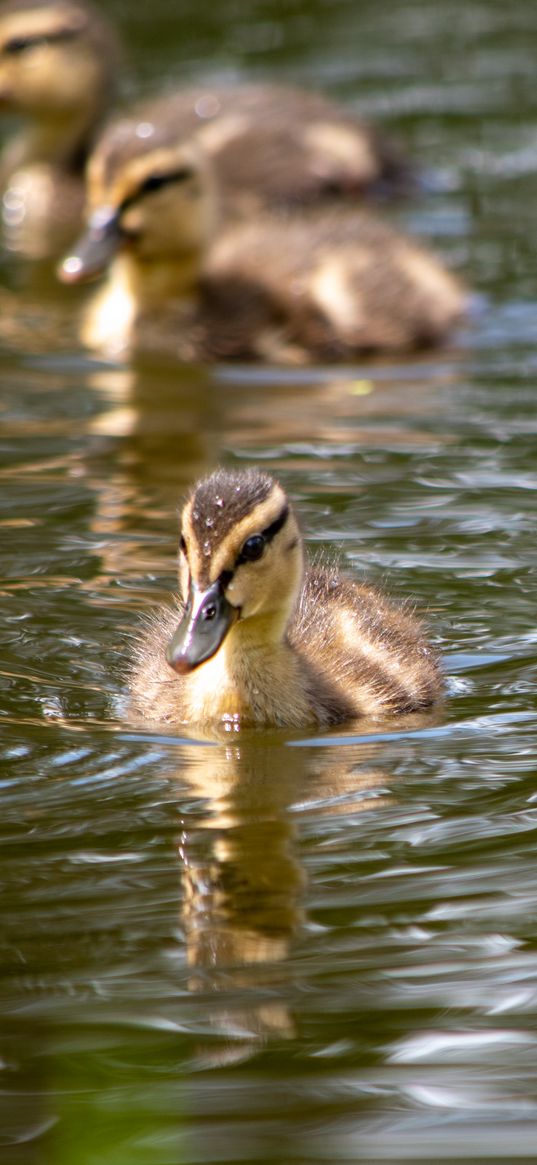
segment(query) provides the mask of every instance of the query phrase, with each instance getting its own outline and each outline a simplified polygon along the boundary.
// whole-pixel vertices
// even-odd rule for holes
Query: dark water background
[[[89,361],[76,348],[30,330],[3,347],[0,461],[2,547],[2,1035],[0,1055],[3,1160],[10,1165],[148,1165],[468,1160],[537,1160],[537,938],[535,704],[536,299],[537,7],[527,2],[420,0],[193,4],[154,0],[150,7],[118,0],[109,5],[129,43],[133,77],[146,89],[184,75],[266,76],[323,86],[386,124],[428,168],[436,191],[391,213],[436,246],[488,300],[484,312],[444,351],[419,359],[289,375],[258,369],[181,370],[153,364],[127,369]],[[296,497],[313,545],[337,545],[350,568],[423,606],[445,656],[451,696],[440,723],[415,731],[306,738],[272,733],[216,746],[134,732],[120,719],[121,669],[139,616],[173,587],[177,504],[190,480],[218,463],[264,462]],[[9,268],[25,316],[27,276]],[[69,313],[68,293],[59,292],[55,311]]]

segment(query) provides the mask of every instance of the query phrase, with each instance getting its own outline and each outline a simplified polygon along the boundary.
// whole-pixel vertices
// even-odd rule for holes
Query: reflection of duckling
[[[113,98],[118,56],[114,34],[104,18],[84,0],[10,0],[0,7],[0,110],[23,117],[27,126],[6,146],[0,159],[0,183],[3,188],[3,220],[8,247],[38,258],[66,245],[79,226],[83,204],[83,175],[86,159],[104,114]]]
[[[197,1048],[206,1066],[234,1062],[250,1057],[265,1041],[293,1036],[294,1020],[286,991],[280,992],[288,977],[286,964],[292,945],[304,922],[303,901],[306,879],[296,835],[301,811],[321,817],[378,810],[393,803],[384,791],[391,778],[389,770],[376,764],[383,751],[379,742],[299,748],[291,748],[273,732],[260,740],[258,733],[242,733],[240,743],[203,747],[174,749],[175,765],[172,781],[188,792],[188,811],[184,816],[179,852],[181,860],[181,926],[189,968],[188,988],[204,994],[204,1023],[220,1036]]]
[[[180,579],[185,612],[170,642],[178,611],[167,610],[159,615],[141,644],[131,680],[133,712],[150,719],[179,723],[231,723],[291,726],[333,723],[356,717],[390,715],[429,708],[440,698],[441,682],[437,663],[420,625],[408,611],[395,606],[378,591],[347,579],[334,568],[308,567],[303,579],[303,549],[298,527],[287,498],[279,484],[259,470],[235,472],[220,470],[198,483],[182,512]],[[174,678],[165,661],[166,657],[177,674]]]
[[[464,293],[457,282],[430,253],[369,215],[342,211],[316,216],[261,217],[217,231],[218,198],[209,161],[194,140],[176,146],[154,146],[151,140],[129,134],[109,148],[104,138],[89,165],[89,226],[73,254],[64,261],[61,277],[75,283],[110,266],[108,282],[89,307],[82,335],[88,345],[114,354],[132,345],[148,349],[171,349],[182,359],[267,359],[282,363],[348,359],[358,352],[415,348],[440,342],[464,309]]]

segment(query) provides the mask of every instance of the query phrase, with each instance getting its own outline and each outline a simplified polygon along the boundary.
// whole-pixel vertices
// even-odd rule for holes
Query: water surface
[[[537,895],[535,877],[535,509],[536,249],[534,225],[536,16],[528,4],[470,3],[269,3],[182,6],[180,37],[176,4],[156,0],[151,15],[119,0],[111,6],[129,40],[132,72],[146,89],[180,75],[275,76],[323,86],[385,122],[422,159],[435,191],[389,213],[437,246],[485,298],[484,311],[446,350],[420,358],[288,374],[260,368],[185,369],[147,363],[130,369],[90,361],[73,342],[67,293],[41,293],[59,328],[23,331],[32,280],[10,265],[4,277],[19,288],[20,313],[1,353],[2,701],[2,1140],[9,1165],[141,1165],[310,1162],[533,1160],[537,1157]],[[261,463],[280,478],[297,503],[312,548],[335,546],[356,575],[416,598],[444,655],[450,698],[437,723],[362,734],[254,734],[215,745],[132,728],[122,715],[123,672],[139,618],[175,586],[176,506],[192,479],[218,464]]]

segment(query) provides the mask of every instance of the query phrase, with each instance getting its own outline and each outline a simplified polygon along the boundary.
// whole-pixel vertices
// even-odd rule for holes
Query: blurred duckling
[[[117,35],[102,13],[91,6],[90,0],[8,0],[0,6],[0,111],[23,119],[26,127],[10,141],[0,159],[0,184],[4,190],[4,227],[8,247],[34,257],[54,253],[73,236],[80,223],[83,192],[83,169],[90,149],[115,96],[120,65]],[[110,128],[109,134],[158,132],[162,138],[185,138],[197,132],[218,169],[219,182],[229,209],[236,213],[252,212],[262,206],[310,205],[323,200],[409,192],[416,184],[415,174],[400,150],[379,130],[350,110],[320,93],[272,84],[215,85],[210,82],[177,90],[141,104]]]
[[[34,259],[60,253],[80,229],[84,200],[84,170],[88,155],[115,94],[119,57],[115,34],[104,16],[83,0],[9,0],[0,6],[0,112],[20,118],[22,125],[3,149],[0,159],[0,186],[3,193],[2,210],[5,244],[11,249]]]
[[[262,209],[302,208],[339,200],[355,202],[363,197],[407,193],[416,186],[416,177],[401,151],[378,128],[364,121],[358,114],[321,93],[273,83],[248,83],[219,85],[209,84],[190,86],[141,103],[108,126],[102,148],[110,154],[124,150],[125,139],[150,138],[153,150],[196,136],[213,163],[225,212],[237,215],[257,213]]]
[[[182,510],[180,542],[180,606],[157,613],[138,649],[130,681],[132,715],[172,724],[229,724],[297,727],[332,724],[359,717],[384,717],[430,709],[441,698],[442,686],[438,663],[418,620],[406,609],[394,605],[380,592],[344,576],[334,567],[305,566],[302,539],[288,498],[276,480],[257,469],[235,472],[220,469],[197,484]]]
[[[88,231],[62,265],[60,276],[65,282],[79,282],[107,270],[107,281],[88,306],[82,325],[82,342],[108,355],[122,355],[131,348],[166,350],[184,360],[264,360],[280,364],[348,360],[357,354],[413,349],[441,343],[465,310],[465,294],[459,282],[427,250],[366,212],[332,210],[312,215],[288,213],[284,216],[262,214],[246,221],[219,226],[219,193],[210,160],[195,138],[179,144],[159,145],[148,130],[146,137],[127,132],[123,139],[104,137],[91,159],[88,170]]]

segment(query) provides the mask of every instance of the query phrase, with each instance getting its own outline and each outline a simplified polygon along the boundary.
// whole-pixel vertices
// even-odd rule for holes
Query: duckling
[[[120,56],[116,32],[88,0],[8,0],[0,6],[0,110],[24,118],[27,127],[8,145],[0,159],[0,184],[4,189],[4,223],[7,246],[35,258],[54,253],[72,237],[80,222],[83,196],[83,169],[91,146],[116,94]],[[358,115],[320,93],[272,84],[216,85],[210,83],[180,89],[141,104],[108,131],[122,135],[126,124],[134,134],[158,126],[165,134],[186,137],[197,131],[215,160],[228,205],[235,213],[268,205],[306,204],[333,197],[359,198],[366,193],[402,193],[414,186],[413,170],[398,148]]]
[[[226,211],[231,214],[257,213],[264,208],[303,207],[338,199],[358,200],[366,194],[406,193],[416,184],[412,168],[399,149],[378,130],[352,111],[321,93],[273,83],[249,83],[218,85],[209,83],[180,89],[141,103],[108,126],[100,148],[109,155],[124,148],[125,139],[151,138],[153,149],[196,136],[212,160]]]
[[[0,110],[23,120],[23,128],[6,144],[0,157],[0,186],[3,192],[2,214],[6,246],[34,259],[61,252],[80,228],[84,199],[84,168],[91,146],[115,95],[119,55],[115,33],[103,15],[84,0],[9,0],[0,6]]]
[[[359,717],[381,717],[427,710],[440,700],[442,685],[438,663],[419,622],[407,609],[396,606],[379,591],[344,576],[334,567],[305,565],[302,538],[290,503],[280,483],[260,470],[230,471],[221,469],[197,483],[182,510],[179,568],[181,603],[157,614],[139,646],[130,682],[132,716],[175,724],[213,725],[222,721],[235,725],[301,727],[332,724]]]
[[[82,340],[88,346],[110,355],[123,354],[131,348],[167,350],[183,360],[263,359],[278,363],[348,360],[358,353],[415,349],[441,342],[464,312],[465,294],[459,282],[424,248],[366,212],[328,210],[313,216],[288,212],[285,216],[265,214],[244,222],[222,224],[217,182],[211,161],[197,139],[168,144],[148,127],[146,136],[126,131],[123,139],[105,137],[93,154],[88,167],[88,230],[60,268],[62,281],[76,283],[108,269],[106,284],[90,302],[82,324]]]

